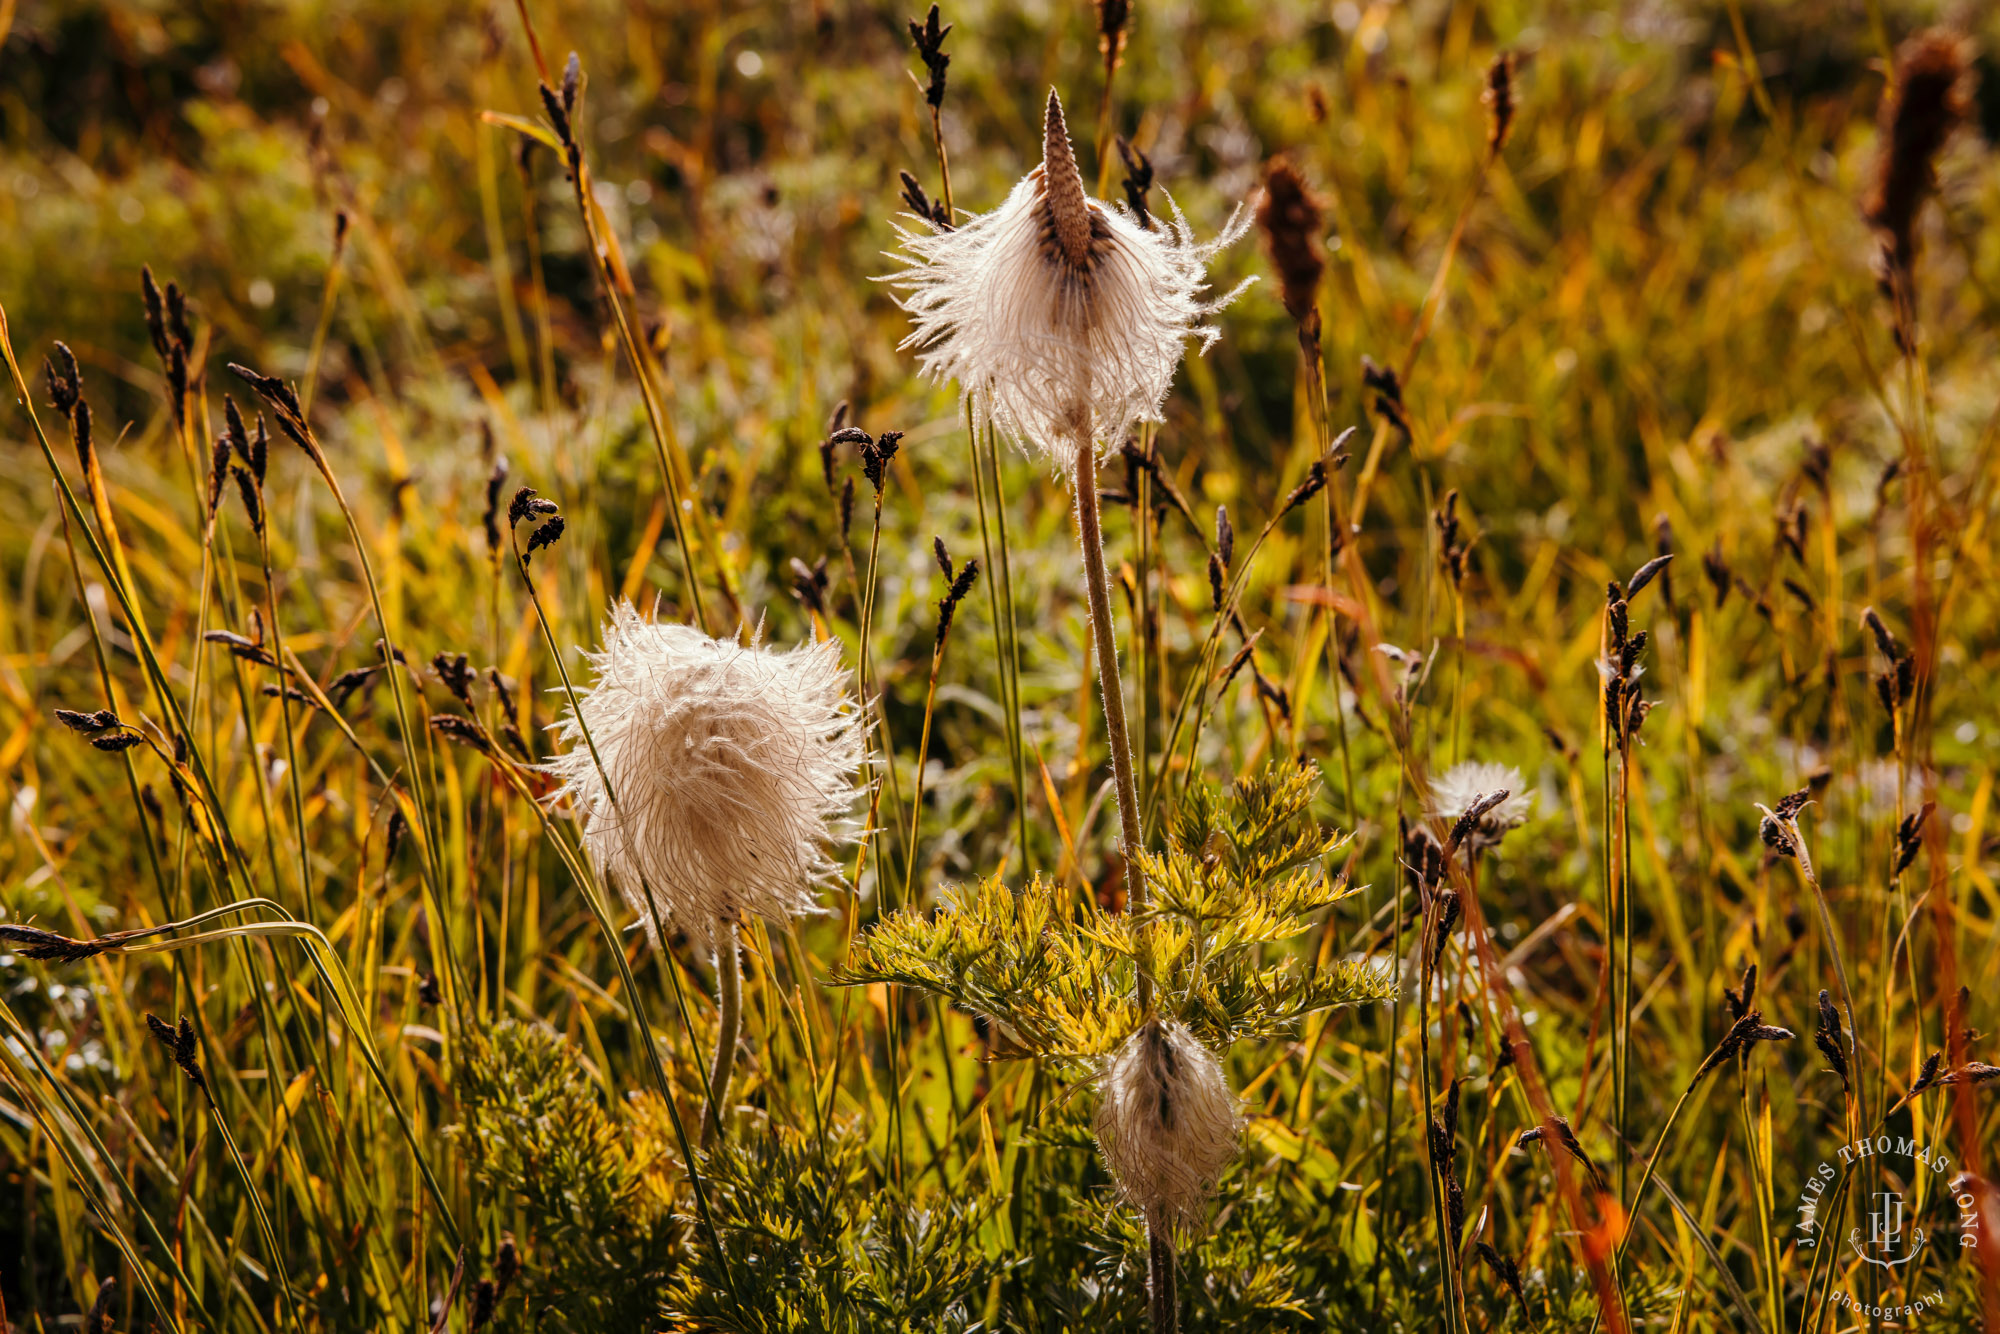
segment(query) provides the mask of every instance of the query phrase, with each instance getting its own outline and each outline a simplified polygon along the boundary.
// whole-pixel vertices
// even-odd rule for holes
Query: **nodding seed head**
[[[1091,208],[1070,141],[1063,112],[1057,91],[1051,87],[1045,109],[1044,148],[1041,183],[1049,220],[1064,258],[1076,269],[1089,268],[1092,252]]]
[[[1153,1220],[1185,1236],[1198,1226],[1213,1184],[1238,1147],[1239,1123],[1237,1106],[1217,1058],[1183,1024],[1155,1018],[1144,1023],[1107,1060],[1100,1082],[1101,1101],[1094,1128],[1107,1163],[1121,1194]]]

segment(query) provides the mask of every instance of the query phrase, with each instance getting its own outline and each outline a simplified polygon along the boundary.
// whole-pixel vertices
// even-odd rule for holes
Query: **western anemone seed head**
[[[1198,338],[1204,351],[1220,334],[1199,322],[1235,298],[1241,286],[1218,301],[1204,301],[1206,264],[1216,251],[1241,237],[1248,224],[1240,207],[1214,243],[1201,246],[1170,197],[1171,221],[1149,230],[1124,208],[1087,197],[1068,136],[1060,102],[1052,89],[1046,107],[1044,157],[996,210],[924,234],[898,228],[905,268],[889,277],[915,326],[901,346],[920,349],[921,365],[933,378],[957,382],[979,421],[991,420],[1019,443],[1066,470],[1082,447],[1114,449],[1139,420],[1157,420],[1188,338]]]
[[[775,921],[819,911],[814,887],[837,874],[825,846],[845,835],[861,758],[861,731],[835,641],[780,652],[708,636],[691,627],[647,620],[627,601],[612,607],[599,653],[586,654],[595,679],[555,728],[565,751],[545,766],[561,783],[551,800],[573,802],[582,818],[584,848],[653,933],[653,913],[711,949],[752,914]]]
[[[1524,781],[1518,768],[1495,763],[1467,762],[1454,766],[1431,781],[1432,814],[1450,824],[1466,814],[1480,798],[1504,790],[1510,795],[1480,816],[1474,829],[1464,842],[1471,847],[1496,846],[1506,832],[1522,824],[1533,811],[1534,795],[1524,790]]]
[[[1149,1221],[1185,1235],[1200,1227],[1204,1206],[1221,1171],[1237,1151],[1241,1125],[1236,1100],[1228,1088],[1220,1062],[1183,1024],[1155,1018],[1142,1025],[1108,1059],[1100,1079],[1101,1101],[1094,1125],[1099,1144],[1122,1197],[1142,1210]]]

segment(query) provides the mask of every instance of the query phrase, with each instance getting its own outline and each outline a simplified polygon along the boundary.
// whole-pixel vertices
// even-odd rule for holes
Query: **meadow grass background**
[[[552,74],[578,51],[594,199],[628,269],[637,330],[690,469],[712,611],[719,565],[752,623],[777,644],[838,635],[858,659],[856,580],[868,568],[872,497],[851,449],[820,456],[836,403],[860,428],[905,432],[880,505],[879,588],[868,651],[887,745],[880,824],[859,884],[829,895],[827,916],[750,937],[746,1055],[727,1147],[700,1163],[705,1221],[633,1024],[634,978],[691,1126],[712,1012],[708,961],[630,937],[622,973],[531,787],[423,725],[422,714],[511,719],[538,756],[561,703],[555,663],[511,557],[490,550],[482,514],[495,461],[563,507],[564,539],[529,566],[554,639],[575,668],[610,599],[689,606],[652,436],[557,154],[481,112],[540,120],[521,13],[451,0],[284,4],[0,3],[0,289],[13,344],[69,484],[86,484],[38,371],[61,338],[93,411],[102,503],[66,523],[25,409],[0,425],[0,918],[82,938],[166,921],[255,893],[326,932],[382,1081],[340,1017],[338,989],[290,935],[76,961],[0,956],[0,1300],[20,1328],[460,1329],[479,1325],[480,1280],[506,1329],[1125,1330],[1143,1327],[1144,1242],[1089,1140],[1088,1071],[1016,1058],[990,1026],[904,988],[828,986],[859,932],[887,906],[1029,866],[1114,904],[1122,881],[1067,493],[1031,461],[998,453],[1020,645],[1026,792],[1018,791],[989,571],[960,611],[942,666],[906,886],[917,753],[943,592],[931,539],[988,563],[954,392],[919,380],[881,283],[901,188],[938,168],[901,8],[825,1],[531,4]],[[1400,893],[1398,822],[1424,809],[1411,775],[1483,759],[1519,767],[1536,810],[1477,870],[1498,969],[1478,968],[1468,939],[1442,965],[1447,995],[1421,1044],[1409,989],[1227,1054],[1245,1151],[1222,1181],[1214,1225],[1182,1257],[1188,1329],[1587,1328],[1605,1318],[1584,1254],[1615,1241],[1616,1219],[1573,1217],[1531,1125],[1491,1007],[1504,991],[1526,1021],[1535,1068],[1595,1162],[1633,1176],[1716,1041],[1747,964],[1767,1020],[1796,1032],[1701,1083],[1635,1225],[1623,1286],[1634,1325],[1684,1329],[1852,1328],[1807,1300],[1813,1253],[1791,1246],[1795,1197],[1820,1159],[1850,1136],[1841,1083],[1809,1040],[1838,943],[1861,1035],[1855,1073],[1865,1126],[1901,1098],[1931,1053],[1997,1059],[1996,755],[2000,732],[1993,530],[2000,447],[2000,17],[1981,5],[1143,2],[1110,109],[1116,130],[1150,154],[1160,187],[1212,235],[1284,153],[1326,202],[1320,304],[1334,428],[1359,427],[1337,486],[1382,637],[1432,665],[1409,699],[1407,745],[1373,648],[1342,624],[1351,688],[1327,689],[1316,506],[1286,515],[1247,569],[1242,630],[1262,634],[1214,705],[1194,768],[1218,785],[1298,756],[1318,762],[1317,818],[1354,834],[1350,873],[1365,887],[1293,946],[1302,960],[1406,956],[1419,927]],[[1156,650],[1123,645],[1157,759],[1211,619],[1213,510],[1253,535],[1317,452],[1292,322],[1255,238],[1216,261],[1216,288],[1263,277],[1190,362],[1155,434],[1190,516],[1106,511],[1121,632],[1154,606]],[[1119,165],[1099,163],[1097,11],[1081,3],[948,6],[950,88],[943,104],[955,203],[984,210],[1035,162],[1051,85],[1068,104],[1085,176],[1119,197]],[[203,476],[225,396],[254,403],[228,361],[313,386],[310,417],[379,579],[438,845],[427,889],[423,851],[390,825],[411,777],[380,675],[344,699],[351,737],[208,630],[272,641],[322,687],[374,661],[379,630],[341,511],[301,451],[271,443],[268,571],[232,485],[206,534]],[[1877,112],[1894,46],[1932,22],[1968,32],[1987,75],[1920,220],[1914,356],[1900,353],[1861,205],[1877,167]],[[52,720],[54,708],[165,722],[115,582],[144,621],[220,806],[192,817],[165,754],[100,752]],[[1645,721],[1620,802],[1599,709],[1607,586],[1664,550],[1676,557],[1630,614],[1645,631]],[[2000,1254],[1960,1253],[1956,1210],[1935,1183],[1917,1198],[1933,1243],[1916,1275],[1838,1282],[1885,1297],[1937,1288],[1926,1324],[1993,1328]],[[1889,1119],[1954,1171],[1994,1157],[1991,1092],[1924,1093]],[[1440,1245],[1425,1170],[1423,1093],[1464,1079],[1455,1137],[1469,1220],[1463,1247]],[[1610,1107],[1608,881],[1626,878],[1631,900],[1631,1145]],[[140,265],[189,301],[198,350],[195,406],[183,431],[143,313]],[[1810,787],[1803,821],[1827,913],[1793,861],[1768,855],[1755,805]],[[1918,685],[1895,725],[1872,678],[1885,668],[1863,608],[1918,654]],[[1484,71],[1515,53],[1517,112],[1505,150],[1484,170]],[[194,1020],[214,1118],[142,1017]],[[425,664],[451,652],[509,682],[466,708]],[[1407,437],[1379,412],[1362,360],[1404,368]],[[1471,545],[1464,582],[1446,575],[1434,514],[1448,491]],[[1910,868],[1895,875],[1898,820],[1935,801]],[[794,564],[825,562],[824,617],[794,593]],[[219,824],[244,851],[225,879],[205,852]]]

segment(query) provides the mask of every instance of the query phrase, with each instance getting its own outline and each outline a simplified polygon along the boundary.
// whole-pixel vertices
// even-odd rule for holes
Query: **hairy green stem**
[[[1137,860],[1143,848],[1122,686],[1103,550],[1103,538],[1094,449],[1086,439],[1078,442],[1075,470],[1076,518],[1085,574],[1092,635],[1098,661],[1101,692],[1121,827],[1121,842],[1130,911],[1144,910],[1147,897],[1145,881]],[[1152,981],[1141,972],[1138,982],[1138,1003],[1143,1012],[1151,1003]]]
[[[1167,1230],[1159,1220],[1149,1217],[1147,1221],[1148,1253],[1148,1302],[1150,1325],[1153,1334],[1174,1334],[1177,1329],[1178,1309],[1175,1251]]]
[[[717,976],[718,1024],[715,1048],[708,1082],[711,1114],[703,1123],[700,1137],[701,1147],[706,1150],[717,1133],[735,1061],[741,1026],[741,980],[740,947],[736,924],[729,923],[718,948],[716,960]]]

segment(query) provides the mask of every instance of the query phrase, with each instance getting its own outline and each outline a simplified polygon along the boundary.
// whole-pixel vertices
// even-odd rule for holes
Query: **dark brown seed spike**
[[[1045,111],[1045,145],[1042,182],[1044,196],[1057,241],[1065,258],[1074,268],[1086,268],[1090,262],[1092,232],[1089,203],[1071,145],[1061,104],[1056,91],[1051,87]]]

